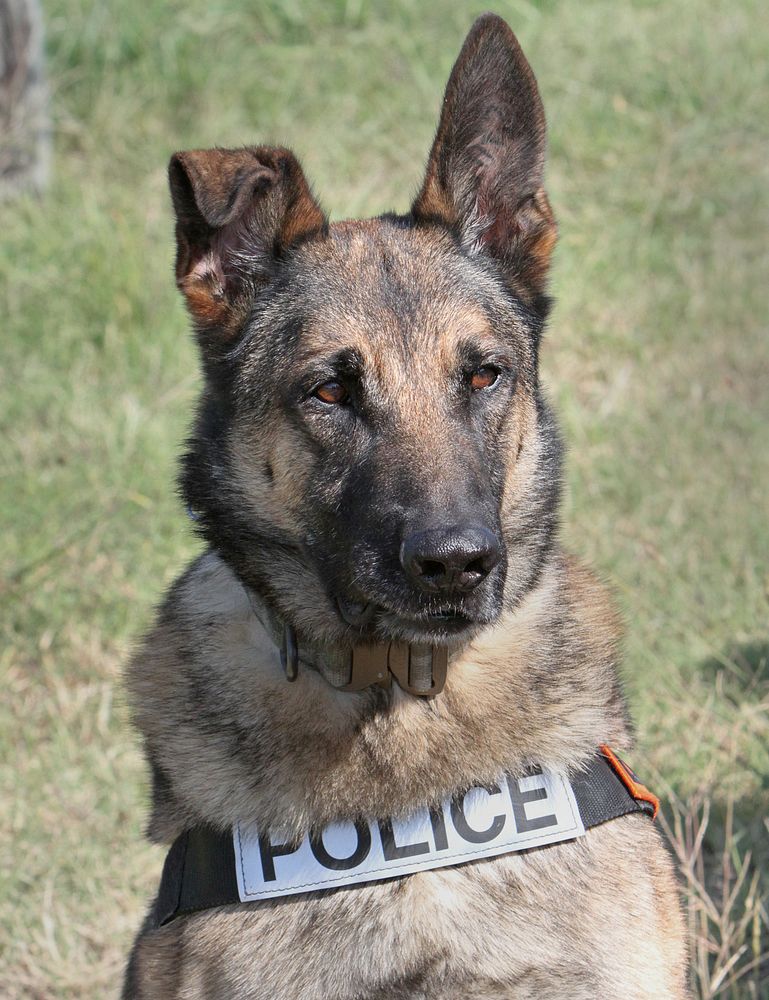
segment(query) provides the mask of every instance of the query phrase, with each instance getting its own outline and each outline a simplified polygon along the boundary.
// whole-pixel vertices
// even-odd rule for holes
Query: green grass
[[[1,206],[0,247],[2,309],[0,442],[1,775],[0,993],[11,998],[114,996],[128,944],[157,878],[162,853],[140,840],[148,790],[137,744],[127,725],[119,671],[164,587],[197,548],[173,491],[174,465],[197,388],[196,361],[172,278],[172,226],[165,183],[167,157],[176,148],[276,140],[294,147],[333,217],[405,208],[420,179],[445,80],[465,31],[482,6],[450,0],[333,0],[50,2],[46,6],[56,152],[53,184],[46,197]],[[636,765],[677,801],[677,843],[687,878],[698,996],[760,999],[769,989],[757,960],[766,926],[766,883],[759,872],[769,857],[769,534],[767,530],[769,381],[767,342],[769,22],[757,0],[538,2],[501,0],[496,7],[517,31],[540,79],[551,126],[550,190],[562,230],[552,287],[558,299],[542,364],[562,415],[569,448],[566,536],[615,586],[627,619],[625,679],[640,734]]]

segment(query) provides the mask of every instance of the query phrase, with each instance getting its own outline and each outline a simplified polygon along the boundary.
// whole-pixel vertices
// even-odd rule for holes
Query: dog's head
[[[332,639],[360,634],[433,643],[467,634],[494,620],[532,584],[554,530],[559,460],[557,436],[538,388],[537,353],[547,305],[544,285],[557,229],[542,185],[546,125],[534,76],[512,32],[501,19],[487,14],[474,24],[451,75],[423,185],[408,216],[328,224],[291,152],[280,148],[216,149],[175,154],[169,177],[177,221],[177,277],[198,333],[206,380],[199,418],[183,465],[182,488],[204,535],[246,583],[260,590],[295,627]]]

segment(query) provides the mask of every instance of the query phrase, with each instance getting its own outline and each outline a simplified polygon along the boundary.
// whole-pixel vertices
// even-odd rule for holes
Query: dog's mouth
[[[340,615],[346,623],[372,638],[389,638],[427,644],[460,636],[475,631],[487,622],[469,614],[463,609],[449,605],[417,611],[398,609],[371,601],[355,600],[344,597],[337,597],[336,602]]]

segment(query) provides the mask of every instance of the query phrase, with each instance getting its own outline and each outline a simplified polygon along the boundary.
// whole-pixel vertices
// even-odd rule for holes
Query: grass
[[[114,996],[129,941],[157,878],[162,852],[141,842],[147,790],[140,754],[127,724],[120,669],[164,587],[197,548],[172,489],[174,465],[198,385],[196,362],[172,279],[172,231],[164,169],[173,148],[277,140],[294,147],[334,217],[405,208],[419,181],[447,74],[469,22],[483,8],[464,1],[268,0],[252,5],[229,0],[49,1],[46,10],[55,135],[54,181],[46,197],[4,205],[0,244],[2,311],[0,445],[0,568],[2,701],[0,705],[0,994],[15,998]],[[541,82],[551,127],[550,192],[562,227],[553,285],[558,300],[542,362],[571,446],[564,517],[569,544],[595,564],[616,589],[628,622],[624,677],[640,735],[635,766],[668,795],[667,821],[686,889],[698,997],[759,1000],[769,995],[766,949],[769,791],[769,551],[766,429],[769,406],[766,303],[769,25],[757,0],[539,2],[500,0],[496,7],[517,30]]]

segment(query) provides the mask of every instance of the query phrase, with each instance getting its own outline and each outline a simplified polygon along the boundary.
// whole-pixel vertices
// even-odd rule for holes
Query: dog
[[[534,75],[507,23],[488,13],[474,23],[451,74],[423,183],[409,214],[329,224],[290,150],[265,146],[176,153],[169,163],[177,242],[176,278],[193,321],[206,381],[180,473],[181,491],[207,547],[171,588],[128,674],[128,690],[153,780],[150,839],[171,846],[158,893],[130,955],[124,1000],[490,998],[682,1000],[688,996],[684,931],[673,868],[656,825],[654,799],[616,755],[631,749],[630,723],[617,675],[619,624],[603,587],[561,547],[557,533],[562,449],[556,422],[538,382],[538,352],[549,306],[547,276],[557,228],[543,185],[545,118]]]

